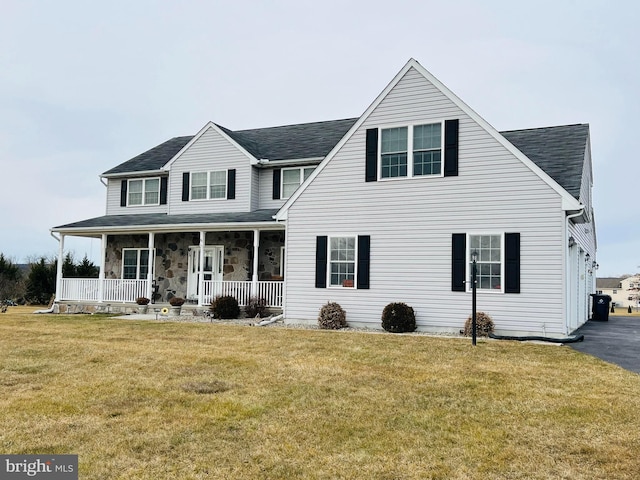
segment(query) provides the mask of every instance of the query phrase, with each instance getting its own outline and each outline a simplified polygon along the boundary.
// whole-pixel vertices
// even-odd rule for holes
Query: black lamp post
[[[476,330],[477,326],[476,319],[476,299],[477,277],[477,251],[473,251],[471,255],[472,263],[472,283],[471,281],[472,289],[472,345],[476,346]]]

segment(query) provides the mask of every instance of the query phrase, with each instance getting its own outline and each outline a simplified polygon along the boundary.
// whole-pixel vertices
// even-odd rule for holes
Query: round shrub
[[[489,333],[494,332],[494,324],[490,316],[483,312],[476,312],[476,336],[480,336],[487,337]],[[473,332],[472,325],[472,317],[471,314],[465,323],[465,327],[463,333],[466,337],[467,336],[471,337]]]
[[[333,302],[329,302],[321,308],[319,312],[318,321],[319,328],[324,329],[339,329],[347,326],[346,319],[346,313],[338,303]]]
[[[416,327],[415,313],[413,308],[402,302],[389,303],[383,310],[382,317],[382,325],[383,329],[389,332],[396,333],[412,332],[416,330],[417,326]]]
[[[237,319],[240,315],[240,310],[237,299],[232,296],[220,296],[215,299],[210,308],[210,310],[214,318],[219,319]]]

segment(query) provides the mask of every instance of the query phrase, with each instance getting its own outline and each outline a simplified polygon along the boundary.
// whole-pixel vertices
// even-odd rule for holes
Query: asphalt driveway
[[[576,350],[589,354],[618,365],[626,369],[640,374],[640,317],[634,316],[614,316],[609,316],[609,321],[589,321],[573,333],[584,335],[584,341],[567,344]]]

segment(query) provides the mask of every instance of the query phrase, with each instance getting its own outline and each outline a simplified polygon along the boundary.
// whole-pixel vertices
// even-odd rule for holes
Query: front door
[[[187,299],[197,299],[199,294],[200,282],[200,274],[202,274],[204,281],[213,281],[212,290],[216,289],[216,286],[221,286],[215,282],[221,282],[223,275],[223,246],[204,246],[204,261],[201,272],[200,271],[200,246],[189,246],[188,263],[187,294]]]

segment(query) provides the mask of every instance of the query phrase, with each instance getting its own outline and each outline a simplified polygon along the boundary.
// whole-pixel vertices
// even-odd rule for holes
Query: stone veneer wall
[[[199,232],[181,232],[179,233],[159,234],[155,236],[156,257],[155,262],[155,280],[158,285],[159,301],[166,301],[169,293],[185,297],[187,292],[188,251],[190,246],[199,245]],[[251,280],[253,249],[253,232],[206,232],[205,245],[224,246],[223,280],[232,281],[242,281]],[[122,277],[122,248],[146,248],[148,244],[148,235],[108,235],[105,263],[105,278],[117,279]],[[280,247],[284,246],[284,231],[272,232],[261,232],[260,258],[258,273],[259,279],[270,279],[274,276],[278,276],[280,271]]]
[[[261,232],[259,252],[259,257],[258,276],[259,280],[269,280],[280,277],[280,266],[282,261],[281,256],[281,247],[285,246],[285,231],[265,231]]]

